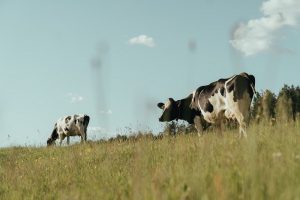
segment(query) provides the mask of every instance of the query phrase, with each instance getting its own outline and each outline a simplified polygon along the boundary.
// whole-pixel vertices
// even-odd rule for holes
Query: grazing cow
[[[239,124],[239,130],[240,136],[244,135],[247,138],[246,129],[246,124],[248,123],[250,106],[252,98],[255,93],[255,77],[246,73],[242,73],[226,79],[220,79],[208,85],[200,87],[186,98],[176,101],[171,98],[165,103],[158,103],[159,108],[163,109],[163,113],[159,120],[160,121],[171,121],[175,119],[181,119],[195,125],[198,133],[202,131],[203,121],[213,124],[218,124],[220,125],[224,116],[228,119],[236,119]]]
[[[60,146],[65,137],[67,137],[67,144],[69,144],[69,137],[72,136],[80,136],[81,138],[81,142],[86,141],[87,139],[87,127],[89,123],[90,117],[87,115],[75,115],[71,116],[68,116],[60,118],[55,125],[52,133],[50,138],[48,138],[47,142],[47,146],[54,144],[55,144],[55,140],[59,138],[60,142]]]

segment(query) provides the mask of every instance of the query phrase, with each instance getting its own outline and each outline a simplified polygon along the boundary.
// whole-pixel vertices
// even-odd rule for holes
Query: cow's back
[[[57,122],[57,131],[59,134],[63,134],[67,136],[73,136],[80,135],[75,124],[75,120],[74,116],[67,116],[60,118]]]
[[[204,118],[207,122],[214,123],[218,118],[220,113],[224,110],[226,105],[225,102],[225,95],[226,97],[224,85],[227,79],[220,79],[217,81],[213,82],[210,84],[206,86],[199,87],[195,92],[195,94],[193,100],[194,107],[197,107],[201,112]]]

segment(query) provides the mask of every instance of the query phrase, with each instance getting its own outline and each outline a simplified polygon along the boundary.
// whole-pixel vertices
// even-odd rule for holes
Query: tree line
[[[300,116],[300,88],[298,85],[297,87],[293,86],[284,85],[277,95],[270,90],[260,91],[262,92],[257,92],[253,99],[251,109],[250,116],[250,120],[257,123],[264,122],[268,122],[272,124],[276,122],[277,123],[285,123],[297,120]]]

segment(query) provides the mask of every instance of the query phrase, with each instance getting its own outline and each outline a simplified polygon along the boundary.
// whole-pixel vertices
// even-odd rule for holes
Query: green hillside
[[[161,138],[141,137],[136,140],[101,142],[90,142],[86,144],[78,144],[60,147],[16,147],[0,149],[0,199],[286,199],[299,199],[300,195],[300,123],[292,123],[272,126],[256,125],[248,128],[248,138],[238,139],[238,130],[226,131],[223,136],[213,132],[209,132],[200,138],[195,134],[180,134],[176,136],[165,136]]]

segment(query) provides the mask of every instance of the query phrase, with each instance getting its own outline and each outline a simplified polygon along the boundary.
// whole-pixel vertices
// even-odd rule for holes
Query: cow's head
[[[55,144],[55,140],[51,139],[53,138],[48,138],[47,142],[47,146],[50,146]]]
[[[55,124],[54,128],[51,135],[48,139],[47,142],[47,146],[50,146],[55,144],[55,141],[58,137],[57,128],[57,124]]]
[[[160,122],[167,122],[171,121],[175,119],[178,119],[178,114],[179,110],[177,102],[172,98],[169,98],[167,102],[165,103],[158,103],[157,106],[163,110],[163,114],[162,115],[159,119]]]

